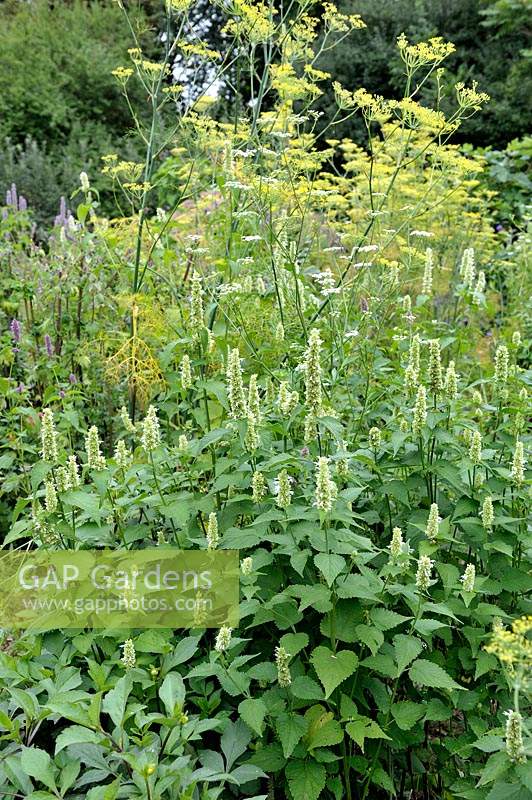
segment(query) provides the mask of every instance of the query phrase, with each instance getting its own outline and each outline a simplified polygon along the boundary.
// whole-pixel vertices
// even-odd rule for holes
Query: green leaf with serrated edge
[[[293,752],[296,746],[308,729],[308,721],[301,715],[294,713],[281,713],[275,720],[275,728],[282,746],[284,757],[289,758]]]
[[[309,642],[309,636],[305,633],[291,633],[283,635],[280,639],[279,644],[285,649],[290,656],[292,658],[307,646]]]
[[[304,738],[304,742],[308,750],[335,745],[341,742],[343,738],[343,731],[340,725],[334,718],[334,713],[326,710],[324,706],[320,705],[316,705],[308,709],[305,714],[305,718],[308,724],[308,730]]]
[[[298,760],[294,759],[288,763],[285,770],[293,800],[317,800],[325,786],[326,776],[326,771],[324,766],[312,760]]]
[[[443,668],[432,662],[422,659],[418,659],[412,665],[409,670],[409,675],[412,682],[418,684],[432,688],[439,688],[451,690],[466,690],[453,680]]]
[[[64,748],[72,744],[91,743],[96,744],[101,741],[102,735],[90,729],[80,726],[71,726],[64,730],[57,736],[55,746],[55,754],[59,753]]]
[[[351,738],[357,743],[364,753],[364,743],[365,739],[391,739],[384,732],[377,723],[370,718],[363,716],[358,716],[355,720],[351,720],[346,726],[346,731]]]
[[[118,680],[113,689],[108,692],[104,698],[102,704],[102,710],[110,716],[116,726],[121,726],[124,720],[125,711],[128,698],[132,688],[132,680],[129,673]]]
[[[489,757],[480,776],[477,786],[484,786],[489,784],[501,777],[507,772],[511,765],[508,755],[504,750],[493,754]]]
[[[291,693],[296,697],[300,699],[315,700],[323,699],[324,695],[323,690],[319,684],[308,676],[297,676],[292,681],[290,688]]]
[[[411,701],[404,701],[392,704],[391,713],[398,726],[401,730],[410,730],[414,725],[425,714],[425,708],[423,705],[415,703]]]
[[[159,689],[159,696],[165,707],[168,716],[173,717],[175,713],[176,705],[180,710],[183,707],[185,698],[185,686],[182,676],[176,672],[170,672],[165,677]]]
[[[358,640],[362,642],[366,645],[373,655],[377,653],[384,641],[384,635],[380,629],[374,626],[360,624],[356,626],[356,632]]]
[[[49,754],[40,748],[34,747],[23,747],[21,753],[20,760],[20,764],[25,773],[32,778],[41,782],[51,789],[55,789],[55,782],[51,759]]]
[[[260,736],[262,735],[264,727],[264,720],[267,713],[267,709],[266,706],[262,700],[249,698],[241,702],[238,707],[239,714],[246,724]]]
[[[329,587],[331,587],[337,577],[346,566],[346,561],[342,556],[334,554],[319,553],[314,558],[314,563],[325,579]]]
[[[397,664],[397,678],[406,668],[421,652],[423,648],[423,643],[415,637],[402,634],[397,634],[393,639],[395,654],[395,660]]]
[[[312,653],[311,660],[319,679],[324,687],[326,698],[330,696],[336,687],[349,677],[356,671],[358,664],[358,658],[354,652],[345,650],[334,653],[326,647],[321,646],[316,648]]]
[[[392,628],[396,628],[404,622],[408,622],[413,617],[406,617],[402,614],[398,614],[394,611],[390,611],[386,608],[373,608],[370,613],[370,617],[377,627],[384,631],[390,630]]]

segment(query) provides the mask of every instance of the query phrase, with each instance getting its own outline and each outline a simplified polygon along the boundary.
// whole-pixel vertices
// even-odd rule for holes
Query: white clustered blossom
[[[416,400],[413,412],[412,430],[415,435],[420,436],[427,419],[426,388],[420,384],[418,388]]]
[[[439,530],[439,524],[441,520],[439,513],[438,503],[431,503],[425,534],[430,541],[435,542],[438,536]]]
[[[482,439],[481,434],[478,430],[474,430],[472,434],[470,443],[469,456],[471,460],[474,465],[480,465],[482,458]]]
[[[225,652],[229,647],[231,642],[232,632],[232,628],[224,625],[219,630],[216,638],[215,645],[215,650],[220,653]]]
[[[122,406],[120,410],[120,417],[123,425],[125,429],[128,433],[134,433],[136,429],[131,419],[125,406]]]
[[[451,360],[449,363],[445,373],[444,386],[445,392],[448,400],[455,400],[458,395],[458,378],[455,369],[455,362]]]
[[[247,557],[242,560],[240,565],[241,569],[242,575],[248,576],[252,573],[253,569],[253,561],[252,557]]]
[[[180,372],[181,386],[185,391],[189,389],[192,385],[192,370],[191,365],[190,358],[188,354],[184,354],[181,361],[180,368]]]
[[[418,559],[418,563],[416,575],[416,586],[419,590],[424,592],[427,591],[430,585],[432,574],[432,569],[434,565],[434,561],[427,556],[423,555]]]
[[[219,541],[219,536],[218,523],[216,513],[212,512],[209,515],[206,535],[207,543],[207,550],[214,550],[217,548]]]
[[[133,640],[129,638],[122,644],[123,652],[121,660],[126,670],[128,671],[134,667],[136,662],[136,655],[135,648]]]
[[[473,564],[467,564],[464,573],[461,577],[462,585],[463,583],[463,590],[470,593],[474,591],[474,587],[476,574],[475,567]]]
[[[404,545],[404,541],[402,535],[402,531],[400,527],[394,527],[392,533],[392,538],[389,546],[391,561],[394,562],[399,559],[403,552]]]
[[[159,447],[161,443],[161,438],[159,422],[156,408],[151,404],[142,423],[141,445],[148,453]]]
[[[95,426],[91,426],[85,439],[85,443],[87,458],[87,463],[89,468],[99,471],[105,469],[106,463],[105,458],[100,451],[100,442],[98,428]]]
[[[318,510],[328,514],[332,509],[333,504],[337,496],[337,487],[330,475],[329,460],[327,457],[320,457],[316,465],[316,476],[315,505]]]
[[[464,251],[460,267],[460,277],[465,288],[468,289],[472,289],[475,279],[475,253],[474,248],[466,248]]]
[[[266,494],[266,483],[263,475],[260,471],[255,471],[252,476],[251,484],[252,490],[252,498],[255,503],[260,503]]]
[[[517,711],[513,710],[509,710],[505,712],[507,718],[506,727],[506,752],[511,761],[515,763],[524,763],[526,759],[525,751],[523,743],[522,728],[522,715]]]
[[[131,453],[123,439],[117,441],[115,448],[114,455],[114,459],[117,465],[122,469],[126,469],[130,465],[132,457]]]
[[[425,264],[422,285],[422,295],[431,295],[433,284],[433,268],[434,264],[433,253],[433,249],[427,246],[425,256]]]
[[[292,493],[291,484],[293,480],[288,474],[286,470],[282,470],[278,475],[274,485],[277,506],[283,509],[288,508],[291,503]]]
[[[52,479],[47,479],[45,483],[45,506],[46,510],[50,513],[54,513],[56,511],[58,504],[57,496],[54,484]]]
[[[310,411],[315,415],[319,415],[322,403],[321,372],[321,348],[322,342],[319,330],[315,328],[310,331],[304,363],[305,378],[306,404]]]
[[[226,372],[227,382],[227,389],[230,406],[230,414],[233,419],[241,419],[247,415],[247,408],[243,382],[240,355],[238,347],[230,350],[228,355]]]
[[[515,446],[514,454],[512,462],[511,475],[512,480],[518,487],[522,485],[524,481],[524,471],[525,467],[524,450],[523,441],[517,440]]]
[[[79,466],[75,455],[71,455],[68,459],[68,464],[67,466],[69,473],[71,485],[74,489],[80,486]]]
[[[481,517],[483,526],[486,531],[491,531],[493,526],[494,516],[494,511],[492,498],[488,495],[483,502],[481,513]]]
[[[42,412],[41,431],[41,457],[44,461],[53,462],[57,461],[58,455],[57,436],[55,426],[53,413],[51,409],[47,408]]]
[[[281,688],[288,688],[292,682],[289,666],[290,659],[290,655],[283,646],[279,646],[275,648],[275,657],[277,669],[277,675],[278,683]]]

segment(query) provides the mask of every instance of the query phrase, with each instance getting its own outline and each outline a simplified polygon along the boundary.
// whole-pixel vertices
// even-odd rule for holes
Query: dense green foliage
[[[450,87],[437,69],[453,49],[443,41],[398,44],[404,95],[402,102],[336,84],[334,118],[362,116],[369,139],[366,149],[349,140],[320,142],[313,127],[324,78],[316,58],[322,34],[302,3],[291,16],[271,5],[242,3],[230,10],[221,52],[167,36],[161,63],[135,45],[115,76],[144,147],[142,161],[125,159],[123,151],[103,154],[106,179],[112,182],[122,215],[108,219],[89,171],[44,238],[36,236],[33,213],[12,185],[0,217],[0,518],[4,547],[22,552],[105,549],[132,554],[148,548],[240,552],[239,624],[231,629],[198,616],[192,629],[108,628],[50,630],[9,627],[9,596],[0,600],[0,796],[50,800],[532,800],[530,694],[532,668],[528,448],[531,369],[529,240],[522,182],[514,178],[514,156],[462,151],[448,141],[487,100],[474,87]],[[165,83],[174,53],[220,67],[233,94],[218,101],[195,85],[188,104]],[[326,46],[364,35],[363,21],[328,5],[324,19]],[[450,99],[447,113],[419,101],[418,84],[425,82]],[[168,29],[186,29],[187,0],[167,3]],[[230,123],[216,119],[222,102],[234,107]],[[239,53],[240,82],[230,84],[234,53]],[[255,94],[250,105],[238,90],[245,81]],[[511,145],[525,164],[527,145]]]

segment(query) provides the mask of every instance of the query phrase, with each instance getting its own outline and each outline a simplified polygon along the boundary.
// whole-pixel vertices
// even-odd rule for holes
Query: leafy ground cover
[[[150,101],[151,120],[131,109],[147,150],[142,164],[106,154],[102,165],[123,203],[123,217],[105,219],[88,175],[61,208],[46,241],[36,239],[31,207],[10,187],[0,225],[2,273],[1,506],[5,548],[140,550],[149,546],[240,551],[240,624],[232,629],[122,630],[3,631],[0,656],[1,796],[72,800],[261,798],[526,800],[531,797],[529,707],[531,653],[529,500],[526,467],[530,351],[526,222],[495,230],[493,188],[484,188],[485,158],[452,145],[452,133],[489,99],[475,87],[446,87],[442,64],[453,46],[438,39],[415,44],[399,38],[406,94],[397,102],[335,84],[338,111],[320,143],[314,136],[314,104],[328,76],[313,65],[322,51],[363,26],[362,20],[325,5],[325,39],[319,39],[303,5],[287,11],[241,3],[228,15],[224,53],[180,39],[188,8],[180,1],[169,3],[165,63],[148,61],[134,38],[128,64],[115,72],[127,102],[129,81],[139,81]],[[246,108],[233,97],[234,118],[221,123],[209,116],[210,93],[187,100],[186,87],[169,89],[163,79],[176,49],[213,63],[220,77],[236,51],[254,101]],[[335,122],[358,112],[366,123],[368,148],[333,138]],[[452,114],[417,103],[418,86],[433,80],[436,98],[455,96]],[[175,104],[176,130],[157,124],[165,105]]]

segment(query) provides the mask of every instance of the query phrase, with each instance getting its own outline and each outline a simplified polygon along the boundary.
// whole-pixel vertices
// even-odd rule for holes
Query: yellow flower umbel
[[[522,617],[513,621],[511,630],[507,629],[501,624],[493,628],[491,641],[485,648],[487,652],[496,655],[503,664],[511,668],[512,673],[518,670],[528,673],[532,668],[532,640],[528,637],[532,629],[532,615]]]
[[[56,433],[53,412],[48,408],[43,411],[41,425],[41,458],[45,461],[52,462],[56,462],[58,457],[57,435]]]
[[[314,416],[319,415],[322,404],[321,369],[321,350],[322,342],[319,330],[314,328],[310,333],[304,362],[305,384],[305,400],[307,408],[311,411]]]
[[[247,414],[246,398],[245,398],[242,374],[240,355],[238,347],[229,351],[227,362],[226,376],[227,378],[227,390],[230,408],[230,416],[234,419],[243,419]]]

